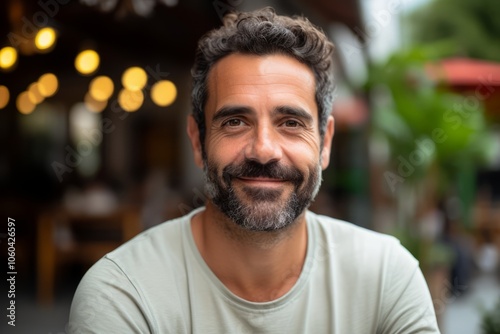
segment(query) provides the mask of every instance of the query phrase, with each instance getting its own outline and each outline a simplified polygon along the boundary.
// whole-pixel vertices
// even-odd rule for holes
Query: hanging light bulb
[[[28,88],[27,93],[28,91],[28,96],[31,102],[35,104],[35,105],[41,103],[44,99],[45,98],[41,93],[39,89],[39,85],[36,81],[35,83],[32,83]]]
[[[0,109],[1,109],[5,108],[8,103],[10,98],[10,94],[8,89],[6,86],[0,85]]]
[[[177,89],[174,83],[165,79],[154,84],[151,90],[151,97],[154,102],[159,106],[168,106],[172,104],[175,100],[177,95]]]
[[[138,67],[131,67],[124,72],[122,76],[122,83],[125,88],[130,91],[135,91],[143,89],[147,82],[147,74],[142,68]]]
[[[7,69],[9,69],[13,67],[16,63],[18,58],[18,54],[16,49],[12,47],[8,46],[3,48],[0,51],[0,68]]]
[[[119,94],[118,99],[119,104],[121,108],[128,112],[133,112],[139,109],[142,105],[144,100],[144,96],[141,90],[133,91],[128,90],[126,89],[122,89]]]
[[[89,92],[93,99],[97,101],[104,101],[109,99],[113,93],[114,89],[114,85],[112,80],[106,76],[101,76],[94,78],[91,82],[89,86]]]
[[[50,73],[46,73],[39,78],[38,83],[38,88],[42,96],[47,97],[53,96],[57,91],[58,89],[58,80],[56,76],[54,74]]]
[[[45,27],[38,31],[35,38],[35,45],[38,50],[43,51],[47,51],[51,49],[54,45],[56,40],[56,33],[54,29],[50,27]]]
[[[97,52],[93,50],[84,50],[78,54],[75,60],[75,67],[80,74],[89,75],[93,73],[98,69],[100,62],[100,58]]]
[[[28,92],[25,91],[20,94],[17,98],[16,103],[17,108],[21,114],[28,114],[32,113],[36,106],[34,103],[32,103],[29,97]]]

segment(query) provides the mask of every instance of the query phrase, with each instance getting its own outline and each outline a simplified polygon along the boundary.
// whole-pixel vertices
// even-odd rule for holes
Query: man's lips
[[[259,177],[255,178],[249,177],[236,177],[237,180],[247,184],[250,185],[256,186],[260,186],[273,187],[280,186],[287,182],[287,180]]]

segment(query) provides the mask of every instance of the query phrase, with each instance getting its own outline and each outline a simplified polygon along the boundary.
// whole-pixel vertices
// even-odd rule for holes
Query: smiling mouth
[[[277,187],[281,186],[287,182],[289,182],[287,180],[279,179],[267,178],[259,177],[255,178],[241,177],[237,177],[236,179],[248,185],[254,186],[267,187]]]

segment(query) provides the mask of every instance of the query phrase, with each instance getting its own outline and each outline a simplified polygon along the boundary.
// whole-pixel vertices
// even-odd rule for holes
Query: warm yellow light
[[[6,86],[0,85],[0,109],[3,109],[8,103],[10,98],[10,94],[8,89]]]
[[[91,74],[96,71],[99,65],[100,61],[99,55],[96,51],[92,50],[87,50],[80,52],[77,56],[75,60],[75,67],[79,73],[87,75]]]
[[[28,88],[28,96],[30,100],[33,104],[37,104],[41,103],[44,99],[44,96],[40,93],[38,85],[38,83],[34,82],[36,83],[32,83]]]
[[[14,66],[17,61],[18,56],[17,51],[15,48],[11,47],[7,46],[9,47],[5,47],[0,50],[0,68],[8,69]]]
[[[151,97],[154,102],[159,106],[167,106],[171,104],[175,101],[177,94],[177,89],[174,83],[165,79],[154,84],[151,90]]]
[[[58,88],[58,80],[57,78],[54,74],[50,73],[46,73],[39,78],[38,83],[38,90],[40,91],[41,95],[45,97],[49,97],[53,95],[57,92]]]
[[[38,49],[42,51],[50,49],[54,44],[56,39],[56,34],[55,30],[49,27],[47,27],[38,31],[38,32],[35,38],[35,45]]]
[[[89,86],[89,92],[93,99],[97,101],[104,101],[109,99],[113,93],[114,89],[114,85],[112,80],[106,76],[99,76],[92,80]]]
[[[141,90],[146,85],[147,81],[147,77],[146,73],[142,68],[138,67],[131,67],[124,72],[122,76],[122,83],[125,88],[130,91],[134,91]]]
[[[17,98],[16,103],[17,108],[21,114],[28,114],[32,113],[35,108],[35,104],[31,102],[27,91],[20,93]]]
[[[120,107],[126,111],[131,112],[135,111],[140,108],[144,100],[144,96],[141,90],[131,91],[126,89],[122,89],[119,94],[118,100]]]
[[[107,105],[107,100],[99,101],[94,99],[90,93],[87,93],[84,98],[84,102],[86,107],[89,111],[96,112],[100,112],[104,110]]]

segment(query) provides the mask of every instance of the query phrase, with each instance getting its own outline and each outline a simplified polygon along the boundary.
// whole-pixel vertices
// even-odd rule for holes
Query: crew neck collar
[[[189,249],[196,262],[209,281],[216,289],[220,293],[224,296],[227,301],[236,306],[244,309],[259,310],[264,310],[279,309],[296,298],[305,285],[313,268],[313,258],[316,237],[313,229],[311,225],[314,213],[306,210],[307,244],[306,256],[302,270],[298,279],[290,290],[282,296],[274,300],[266,302],[254,302],[246,300],[236,295],[227,288],[212,271],[203,258],[197,247],[192,234],[191,223],[192,218],[197,214],[205,210],[205,207],[200,207],[187,215],[187,222],[184,226],[183,233]]]

